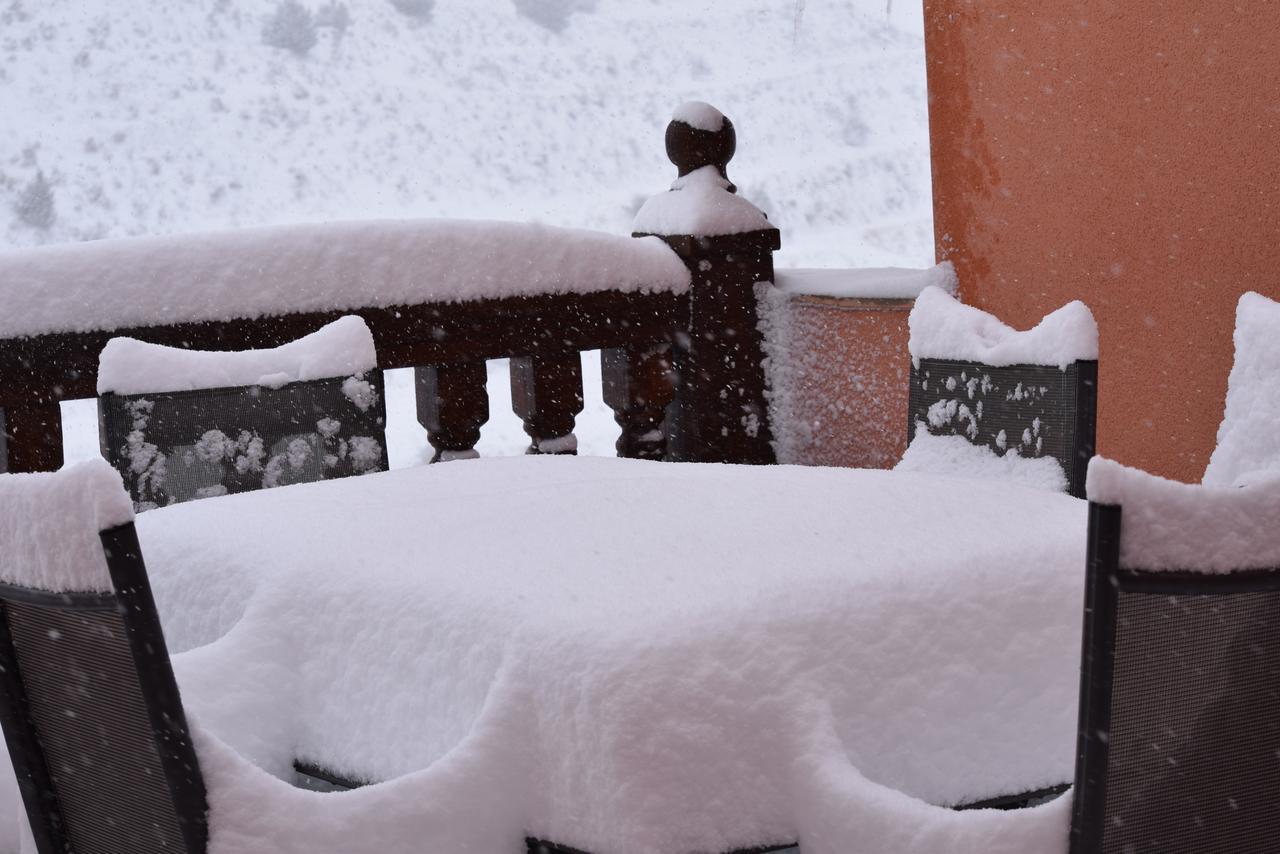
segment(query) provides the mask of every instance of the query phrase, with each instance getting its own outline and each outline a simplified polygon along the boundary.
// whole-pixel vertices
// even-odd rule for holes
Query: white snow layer
[[[289,383],[361,374],[377,367],[377,357],[372,333],[362,318],[353,315],[341,318],[304,337],[272,349],[237,351],[200,351],[157,345],[125,337],[111,338],[105,346],[99,360],[97,392],[128,395],[257,385],[278,388]]]
[[[701,101],[688,101],[681,104],[673,111],[672,120],[684,123],[696,129],[711,132],[718,132],[723,126],[725,117],[716,107]]]
[[[1257,293],[1247,292],[1238,301],[1234,335],[1235,357],[1229,377],[1224,417],[1217,434],[1217,443],[1203,477],[1204,485],[1229,486],[1272,474],[1280,474],[1280,304]]]
[[[98,533],[134,520],[132,503],[117,472],[105,460],[99,459],[73,465],[54,473],[0,474],[0,581],[18,586],[56,592],[113,590]]]
[[[683,291],[691,281],[686,267],[663,242],[533,224],[452,220],[407,220],[308,224],[188,235],[114,240],[0,252],[0,338],[60,331],[80,331],[311,312],[520,296],[602,291]]]
[[[171,650],[186,704],[195,723],[211,806],[211,854],[312,851],[506,851],[530,834],[592,852],[721,851],[800,839],[806,854],[1060,853],[1066,837],[1061,805],[1028,812],[959,814],[930,807],[1069,781],[1073,772],[1085,531],[1085,502],[1037,490],[878,471],[653,463],[603,458],[525,457],[431,466],[186,504],[146,513],[137,521]],[[334,796],[300,792],[249,765],[286,779],[295,757],[384,784]]]
[[[789,294],[847,298],[884,299],[915,299],[927,287],[934,286],[954,295],[959,287],[952,262],[947,261],[932,267],[923,269],[903,268],[821,269],[803,268],[778,270],[775,275],[775,286]]]
[[[1167,479],[1098,456],[1090,461],[1086,484],[1087,498],[1096,503],[1122,506],[1120,557],[1122,567],[1153,570],[1186,570],[1221,573],[1242,569],[1274,568],[1280,565],[1280,474],[1273,474],[1238,487],[1189,484]]]
[[[764,213],[748,200],[728,189],[729,183],[714,166],[705,166],[675,179],[670,191],[650,197],[638,211],[632,225],[633,232],[642,234],[711,236],[735,234],[771,228],[771,224]]]
[[[926,425],[917,422],[914,435],[895,471],[925,472],[939,475],[996,480],[1065,493],[1068,487],[1066,476],[1061,465],[1056,458],[1049,456],[1034,458],[1021,456],[1016,450],[1010,449],[1002,455],[986,446],[975,445],[962,436],[954,435],[941,436],[930,434]]]
[[[929,287],[920,292],[909,318],[909,350],[915,362],[927,358],[973,361],[995,366],[1026,364],[1056,366],[1063,370],[1076,360],[1096,360],[1098,356],[1098,331],[1092,314],[1084,302],[1074,301],[1045,316],[1037,326],[1027,331],[1014,330],[989,313],[964,305],[941,288]]]

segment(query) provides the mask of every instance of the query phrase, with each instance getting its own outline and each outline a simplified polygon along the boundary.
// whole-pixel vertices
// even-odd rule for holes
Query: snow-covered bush
[[[596,8],[597,0],[513,0],[518,13],[545,28],[554,32],[561,32],[568,26],[570,15],[579,12],[591,12]]]
[[[41,170],[23,190],[14,206],[15,213],[22,222],[34,228],[48,230],[56,220],[56,211],[51,187]]]
[[[405,15],[416,19],[425,20],[429,18],[435,6],[435,0],[390,0],[391,4],[400,12]]]
[[[303,57],[317,43],[316,26],[313,14],[296,0],[283,0],[265,23],[262,34],[263,42],[270,46],[288,50]]]
[[[348,8],[345,3],[337,2],[331,2],[317,8],[314,17],[316,27],[329,27],[334,30],[337,38],[341,38],[351,23],[351,16]]]

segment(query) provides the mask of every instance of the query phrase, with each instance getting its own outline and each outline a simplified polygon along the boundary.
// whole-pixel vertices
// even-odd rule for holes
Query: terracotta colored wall
[[[1095,312],[1101,332],[1099,452],[1183,480],[1199,480],[1213,446],[1231,361],[1235,301],[1246,289],[1280,297],[1280,2],[1109,0],[924,0],[938,257],[955,261],[964,298],[1023,328],[1067,300],[1083,298]]]

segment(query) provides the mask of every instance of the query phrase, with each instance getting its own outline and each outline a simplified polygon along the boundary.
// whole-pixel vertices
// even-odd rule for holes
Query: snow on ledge
[[[98,532],[130,522],[134,517],[132,505],[118,472],[102,458],[70,466],[56,473],[0,474],[0,581],[24,587],[54,592],[100,592],[113,590]]]
[[[1122,507],[1120,559],[1124,567],[1154,570],[1188,570],[1219,573],[1242,569],[1280,567],[1280,527],[1275,523],[1280,516],[1280,475],[1267,476],[1239,487],[1219,487],[1176,482],[1097,456],[1090,461],[1086,486],[1088,500],[1101,504],[1118,505]]]
[[[1280,421],[1280,304],[1252,291],[1240,296],[1237,308],[1234,336],[1235,356],[1229,377],[1224,416],[1217,434],[1217,443],[1203,477],[1203,484],[1218,486],[1237,485],[1242,478],[1255,479],[1265,473],[1280,474],[1280,432],[1276,428]]]
[[[994,316],[971,306],[965,306],[941,288],[927,286],[918,297],[909,318],[909,350],[915,365],[925,358],[948,359],[979,362],[993,366],[1024,364],[1055,366],[1064,370],[1074,361],[1098,359],[1098,330],[1092,314],[1082,301],[1074,301],[1045,316],[1037,326],[1027,331],[1018,331],[1006,325]]]
[[[678,256],[660,241],[534,224],[456,220],[387,220],[296,225],[186,235],[97,241],[0,252],[0,339],[55,332],[72,332],[375,307],[567,293],[685,291],[690,275]]]
[[[714,166],[703,166],[675,180],[670,191],[651,196],[638,211],[633,222],[633,232],[642,234],[715,236],[742,233],[772,228],[766,216],[755,205],[728,189],[729,183]]]
[[[688,101],[678,106],[673,112],[672,120],[684,123],[698,130],[710,132],[717,132],[721,130],[725,121],[725,116],[715,107],[705,102],[697,101]]]
[[[103,349],[99,362],[97,392],[129,395],[257,385],[278,388],[293,382],[361,374],[378,366],[373,336],[364,320],[357,316],[345,316],[304,337],[272,349],[221,352],[190,350],[153,344],[126,337],[112,338]]]
[[[949,261],[929,268],[895,268],[817,269],[800,268],[776,271],[774,284],[781,290],[789,294],[843,298],[884,299],[916,299],[926,287],[937,287],[952,295],[956,294],[958,284],[954,267]]]

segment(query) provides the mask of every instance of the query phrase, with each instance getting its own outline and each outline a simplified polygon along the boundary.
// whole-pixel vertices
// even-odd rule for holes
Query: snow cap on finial
[[[689,101],[681,104],[673,112],[672,121],[682,122],[696,129],[713,133],[720,131],[726,119],[724,115],[715,107],[705,102],[699,101]]]

